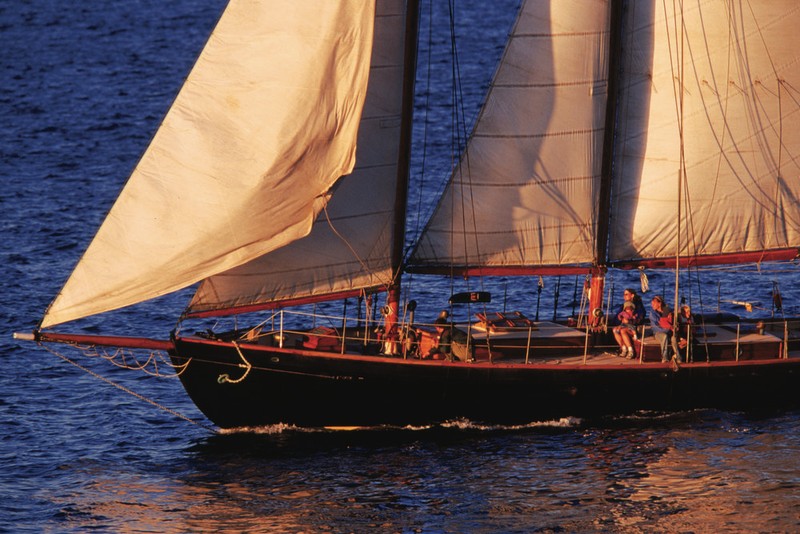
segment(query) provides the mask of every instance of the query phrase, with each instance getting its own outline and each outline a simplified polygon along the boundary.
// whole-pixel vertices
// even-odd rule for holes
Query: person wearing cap
[[[681,355],[674,334],[672,324],[672,310],[665,303],[663,299],[660,295],[655,295],[651,301],[651,311],[649,315],[652,330],[661,347],[661,361],[666,362],[670,360],[672,354],[678,362],[682,361]]]

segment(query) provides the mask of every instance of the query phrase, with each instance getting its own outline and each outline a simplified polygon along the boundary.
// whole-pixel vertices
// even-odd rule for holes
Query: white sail
[[[167,293],[249,261],[307,234],[328,190],[340,176],[349,173],[354,166],[357,131],[366,93],[375,3],[358,0],[337,2],[233,0],[225,11],[166,118],[84,256],[43,319],[42,328],[124,306]]]
[[[623,56],[617,154],[609,253],[611,260],[730,254],[800,246],[800,116],[800,52],[796,44],[800,18],[800,5],[796,0],[694,1],[661,0],[657,2],[629,2],[624,23]],[[683,192],[678,190],[678,180],[683,149],[686,173]],[[678,195],[682,196],[681,245],[678,249]]]
[[[375,19],[375,35],[366,101],[360,126],[356,166],[353,172],[340,180],[325,211],[319,215],[310,234],[303,238],[253,261],[205,280],[199,288],[189,308],[195,313],[243,308],[290,299],[307,299],[365,288],[382,287],[391,284],[393,277],[391,262],[399,154],[404,56],[405,0],[378,0]]]
[[[425,229],[411,262],[415,266],[476,266],[486,268],[553,266],[592,262],[594,255],[597,209],[607,91],[609,6],[606,0],[525,0],[465,153],[455,171],[434,216]]]
[[[611,21],[609,0],[524,0],[469,142],[411,258],[416,270],[509,273],[682,256],[720,256],[800,246],[800,130],[791,127],[800,116],[800,54],[791,44],[800,22],[800,7],[792,0],[694,0],[624,1],[623,21]],[[257,308],[274,302],[311,300],[389,285],[396,277],[392,264],[401,127],[405,10],[404,0],[322,2],[233,0],[229,6],[154,139],[90,247],[42,321],[44,327],[142,301],[203,280],[189,310],[198,314]],[[612,22],[621,32],[614,131],[606,132]],[[600,214],[601,171],[607,134],[614,138],[610,214]],[[604,216],[609,215],[609,235],[598,234]],[[597,252],[608,239],[608,258],[597,258]]]

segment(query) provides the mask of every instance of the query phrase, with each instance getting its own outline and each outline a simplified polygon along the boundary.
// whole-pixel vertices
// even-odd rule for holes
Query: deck
[[[635,341],[635,358],[627,359],[616,355],[617,347],[610,330],[590,331],[550,321],[531,321],[524,318],[524,324],[491,324],[487,322],[461,323],[453,326],[470,337],[476,363],[513,364],[622,366],[661,363],[660,346],[648,327],[644,327]],[[694,363],[764,360],[800,357],[800,321],[776,321],[772,324],[760,325],[754,322],[737,324],[708,324],[693,330],[692,351],[683,359]],[[344,354],[380,356],[388,344],[385,339],[373,339],[372,330],[355,329],[347,330],[345,338],[339,329],[328,327],[318,327],[310,330],[294,331],[251,331],[242,337],[248,342],[265,345]],[[405,351],[394,356],[427,359],[430,349],[437,345],[438,335],[432,324],[413,327],[414,339],[404,345],[398,340],[391,345],[398,351]],[[231,337],[239,337],[240,333],[231,333]]]

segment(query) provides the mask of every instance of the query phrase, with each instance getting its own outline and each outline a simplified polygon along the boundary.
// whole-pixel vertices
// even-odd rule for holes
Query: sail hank
[[[232,0],[228,6],[165,119],[87,251],[42,320],[42,328],[160,296],[240,265],[308,234],[332,184],[353,170],[358,129],[366,94],[373,35],[374,2],[341,2]]]

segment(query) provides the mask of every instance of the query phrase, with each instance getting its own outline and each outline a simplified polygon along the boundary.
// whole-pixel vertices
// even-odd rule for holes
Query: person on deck
[[[690,361],[692,351],[691,346],[695,342],[693,329],[694,325],[694,321],[690,306],[686,305],[682,305],[678,317],[678,338],[677,343],[680,350],[683,361]]]
[[[436,346],[429,351],[428,357],[435,359],[439,359],[443,358],[449,361],[456,359],[469,362],[474,361],[474,348],[469,341],[467,334],[451,326],[446,318],[441,316],[435,320],[434,325],[438,335],[438,341]]]
[[[617,314],[617,319],[620,324],[614,327],[612,331],[620,347],[619,352],[619,356],[632,359],[634,355],[634,350],[631,339],[635,339],[635,326],[637,319],[635,312],[635,305],[631,301],[626,301],[623,305],[623,310]]]
[[[635,328],[644,321],[645,316],[645,312],[641,297],[639,297],[633,289],[629,288],[624,290],[623,297],[624,301],[621,309],[616,318],[618,323],[612,330],[612,332],[619,347],[618,355],[632,359],[634,355],[633,341],[636,337],[636,332]]]
[[[649,315],[652,330],[661,347],[661,361],[665,362],[669,361],[671,355],[675,357],[678,362],[682,361],[681,355],[678,346],[677,340],[674,335],[672,326],[673,316],[672,310],[667,306],[661,296],[655,295],[651,302],[651,311]]]
[[[452,353],[451,349],[452,341],[452,331],[446,318],[440,316],[435,320],[434,325],[438,338],[436,346],[431,348],[429,352],[428,357],[435,359],[439,359],[443,358],[448,360],[452,360]]]

